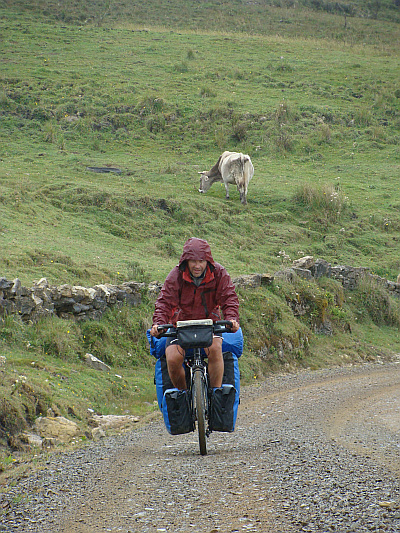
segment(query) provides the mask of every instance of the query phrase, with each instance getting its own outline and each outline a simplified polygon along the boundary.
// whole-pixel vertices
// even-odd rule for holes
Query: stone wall
[[[131,281],[119,285],[101,284],[89,288],[65,284],[58,286],[50,285],[46,278],[42,278],[30,288],[24,287],[18,278],[12,281],[0,277],[0,318],[8,315],[17,314],[21,316],[22,320],[36,322],[40,317],[55,316],[63,318],[71,318],[76,320],[99,319],[106,310],[114,306],[118,306],[124,303],[134,306],[140,304],[144,295],[155,298],[161,288],[161,283],[155,282],[148,284]],[[237,288],[252,288],[272,284],[275,278],[283,278],[290,280],[296,275],[308,279],[317,279],[322,276],[330,277],[340,281],[345,289],[353,290],[361,278],[367,276],[380,283],[394,296],[400,297],[400,284],[386,280],[370,273],[365,267],[333,266],[323,259],[318,259],[308,256],[294,262],[292,266],[275,273],[274,275],[262,274],[244,275],[232,279]]]
[[[157,284],[148,285],[132,281],[120,285],[102,284],[88,288],[80,286],[74,286],[66,284],[58,286],[50,285],[45,277],[29,288],[22,286],[18,278],[12,281],[0,277],[0,317],[5,315],[16,314],[20,315],[24,321],[30,321],[35,322],[42,317],[57,316],[63,318],[72,318],[77,320],[94,319],[99,319],[106,310],[114,306],[126,303],[133,306],[141,304],[144,292],[157,294],[161,287]]]

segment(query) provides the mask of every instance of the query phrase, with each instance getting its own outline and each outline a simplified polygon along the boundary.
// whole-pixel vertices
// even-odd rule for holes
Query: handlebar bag
[[[211,346],[213,342],[213,329],[212,325],[204,324],[206,325],[196,325],[180,326],[178,323],[177,328],[177,335],[178,343],[183,349],[192,348],[203,348]]]

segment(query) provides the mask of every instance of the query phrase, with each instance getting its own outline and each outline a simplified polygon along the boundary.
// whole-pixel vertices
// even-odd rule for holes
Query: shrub
[[[378,326],[394,326],[400,328],[400,302],[396,299],[390,296],[383,284],[370,276],[364,276],[359,282],[355,293],[357,306],[360,310],[364,309],[374,323]]]
[[[339,219],[346,205],[347,198],[340,190],[336,190],[335,187],[329,185],[315,186],[308,183],[305,183],[298,188],[293,197],[294,202],[316,213],[316,215],[319,219],[323,218],[327,222],[335,222]]]
[[[213,91],[207,86],[205,87],[203,86],[200,90],[200,96],[203,97],[216,97],[216,93]]]
[[[293,147],[293,138],[284,124],[281,124],[277,135],[275,139],[275,143],[280,152],[288,152],[292,151]]]
[[[329,125],[324,123],[320,123],[317,129],[317,140],[318,144],[321,144],[326,142],[330,142],[331,138],[331,131]]]
[[[276,120],[280,125],[283,122],[287,122],[291,117],[291,111],[289,106],[287,102],[283,100],[278,106],[275,112],[275,116]]]
[[[146,128],[152,133],[157,133],[163,131],[165,128],[166,123],[165,122],[165,118],[162,116],[151,116],[153,117],[149,117],[146,121]]]
[[[175,66],[173,68],[175,72],[182,73],[187,73],[189,69],[189,68],[186,62],[182,62],[182,63],[174,65]]]

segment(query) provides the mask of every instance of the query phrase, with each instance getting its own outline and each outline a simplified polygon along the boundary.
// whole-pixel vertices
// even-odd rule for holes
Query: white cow
[[[253,176],[254,172],[254,168],[249,156],[241,153],[235,152],[225,151],[219,158],[216,164],[208,171],[199,172],[201,175],[199,192],[206,193],[214,182],[223,182],[226,190],[226,198],[229,198],[228,184],[236,184],[238,190],[240,195],[240,200],[243,205],[247,204],[247,191],[249,182]]]

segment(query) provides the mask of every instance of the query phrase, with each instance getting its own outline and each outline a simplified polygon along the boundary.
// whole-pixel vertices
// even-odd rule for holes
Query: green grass
[[[398,224],[398,155],[399,99],[395,97],[397,54],[382,59],[382,53],[343,49],[339,43],[286,40],[274,37],[230,37],[185,35],[188,50],[202,48],[188,73],[175,72],[175,58],[182,56],[182,35],[153,31],[149,47],[149,34],[112,29],[114,39],[105,41],[107,63],[93,45],[103,38],[104,29],[86,28],[84,34],[73,27],[62,28],[44,24],[40,26],[40,38],[47,34],[55,55],[33,52],[35,40],[29,39],[20,53],[30,65],[27,78],[14,77],[11,59],[3,76],[4,94],[9,107],[3,110],[2,199],[1,238],[5,252],[2,263],[6,275],[13,275],[18,264],[18,274],[28,283],[27,273],[46,270],[52,279],[63,280],[77,278],[87,282],[127,275],[127,266],[133,259],[153,277],[163,278],[175,261],[185,237],[200,232],[217,244],[217,251],[233,272],[260,270],[266,256],[273,258],[283,245],[295,256],[304,248],[333,257],[329,247],[319,245],[327,230],[335,241],[341,227],[354,227],[370,241],[370,213],[381,220],[381,227],[372,224],[378,241],[388,247],[388,275],[394,276],[399,268],[395,235]],[[251,153],[256,171],[249,192],[249,209],[244,212],[237,203],[237,194],[230,203],[224,202],[222,188],[217,185],[204,197],[197,195],[197,170],[210,167],[225,147]],[[304,210],[293,198],[303,185],[311,187],[335,187],[348,197],[349,211],[328,227],[321,228],[313,210]],[[246,245],[255,250],[249,262],[235,258],[237,228],[246,234]],[[284,218],[297,246],[284,236],[274,240],[274,217]],[[241,77],[228,65],[245,55],[252,68]],[[112,165],[122,169],[122,175],[90,173],[86,167]],[[378,249],[362,253],[359,261],[370,267],[382,255]],[[91,66],[76,57],[75,48],[82,48],[91,58]],[[210,85],[216,97],[204,97],[201,89]],[[353,249],[351,237],[335,254]],[[9,38],[21,41],[17,25]],[[157,269],[149,258],[157,254],[161,259]],[[299,225],[309,226],[313,233],[304,233]],[[71,40],[71,49],[65,48],[66,33]],[[283,62],[293,65],[292,69],[281,68]],[[176,243],[175,250],[167,245],[169,240]],[[140,60],[132,60],[132,49]]]
[[[208,239],[215,259],[226,266],[233,276],[257,272],[273,273],[305,254],[323,258],[334,264],[361,266],[394,281],[399,273],[400,190],[398,180],[400,159],[399,8],[387,0],[377,3],[316,1],[270,3],[154,1],[150,2],[53,2],[5,2],[0,17],[3,68],[0,77],[0,277],[19,278],[26,287],[44,276],[53,284],[69,283],[88,286],[106,282],[163,280],[178,259],[184,242],[190,235]],[[338,285],[296,289],[314,310],[302,319],[290,312],[293,288],[281,286],[242,294],[241,316],[247,342],[241,370],[246,381],[289,365],[315,367],[325,363],[357,360],[399,352],[397,305],[377,288],[364,285],[358,296],[341,295]],[[107,362],[131,384],[139,373],[152,373],[144,334],[152,315],[153,301],[145,302],[139,312],[114,313],[97,324],[72,324],[54,319],[34,326],[6,320],[0,330],[2,351],[12,362],[14,374],[25,374],[42,390],[46,408],[56,403],[65,414],[74,399],[81,398],[79,412],[96,403],[96,379],[100,379],[102,390],[114,390],[111,378],[82,371],[82,358],[88,350]],[[248,152],[256,168],[244,209],[234,188],[227,202],[223,186],[216,183],[206,195],[198,194],[198,171],[210,168],[224,149]],[[99,411],[142,410],[143,398],[130,388],[99,398]],[[77,371],[68,374],[65,402],[55,386],[46,385],[31,362],[31,355],[54,375],[66,375],[67,366]],[[313,332],[313,322],[326,313],[335,326],[335,336],[321,338]],[[87,169],[95,166],[120,168],[122,173],[97,174]],[[293,348],[280,357],[282,338]],[[4,397],[11,392],[13,374],[9,374]],[[151,404],[155,393],[140,384]],[[81,391],[78,376],[86,376],[88,385]]]

